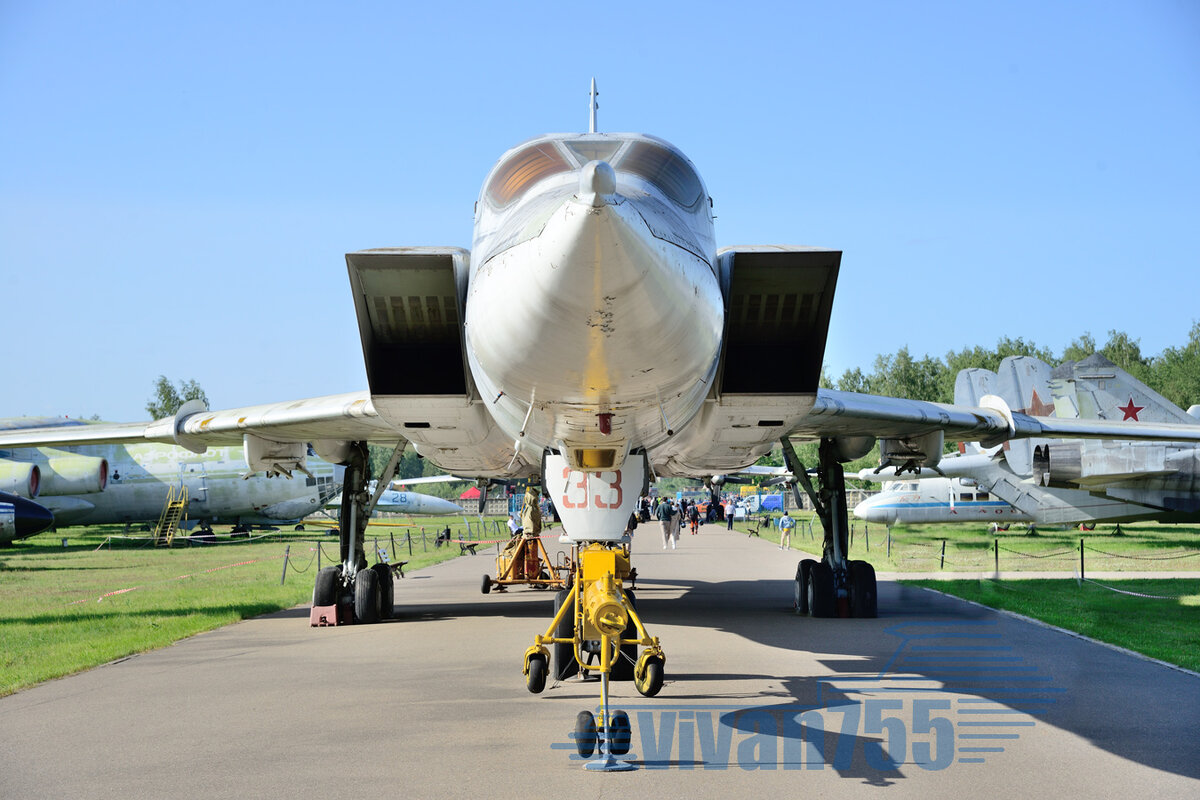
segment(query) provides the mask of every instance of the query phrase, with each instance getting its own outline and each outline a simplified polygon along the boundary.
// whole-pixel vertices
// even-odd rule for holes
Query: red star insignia
[[[1019,410],[1023,413],[1026,413],[1033,416],[1046,417],[1053,415],[1055,408],[1054,403],[1046,403],[1041,400],[1034,389],[1028,409]]]
[[[1131,420],[1140,421],[1137,414],[1146,407],[1144,407],[1135,405],[1131,396],[1126,407],[1116,407],[1124,413],[1123,421]]]

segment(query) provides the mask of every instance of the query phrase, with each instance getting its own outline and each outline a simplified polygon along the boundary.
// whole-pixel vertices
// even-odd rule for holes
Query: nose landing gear
[[[537,635],[523,657],[527,690],[536,694],[544,690],[550,662],[550,645],[555,649],[554,671],[558,679],[577,673],[598,673],[601,681],[601,723],[588,711],[579,712],[574,739],[578,753],[585,758],[598,751],[598,758],[585,765],[588,770],[614,771],[634,769],[634,765],[615,758],[628,752],[630,737],[629,717],[624,711],[609,711],[609,681],[619,674],[630,675],[638,692],[646,697],[657,695],[663,684],[665,656],[657,638],[650,636],[636,611],[632,595],[624,590],[621,582],[631,574],[627,547],[598,542],[584,545],[578,554],[573,580],[545,633]],[[632,673],[627,666],[633,661]],[[592,660],[598,654],[599,664]]]
[[[545,633],[537,635],[525,654],[523,671],[530,691],[537,694],[544,689],[544,675],[549,674],[551,647],[554,651],[554,674],[557,680],[580,672],[633,680],[638,691],[645,696],[654,696],[662,687],[665,656],[657,637],[650,636],[636,611],[632,594],[623,589],[622,580],[630,576],[629,557],[627,548],[609,543],[593,543],[583,546],[579,552],[572,581]]]

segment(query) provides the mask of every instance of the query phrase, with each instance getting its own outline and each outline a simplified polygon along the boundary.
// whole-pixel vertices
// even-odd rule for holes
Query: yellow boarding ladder
[[[155,546],[171,546],[175,534],[182,519],[186,519],[186,508],[188,504],[188,492],[186,486],[176,487],[172,485],[169,489],[165,504],[155,531]]]

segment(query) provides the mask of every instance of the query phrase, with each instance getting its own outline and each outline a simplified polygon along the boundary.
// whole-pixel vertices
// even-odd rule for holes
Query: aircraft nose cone
[[[869,499],[860,503],[853,509],[852,513],[858,518],[870,522],[878,522],[878,516],[873,505]]]
[[[37,503],[17,496],[2,495],[0,502],[11,503],[13,507],[15,536],[17,539],[29,537],[41,532],[52,526],[54,521],[53,515],[49,510]]]
[[[719,349],[723,318],[722,298],[715,274],[703,259],[654,235],[636,204],[618,194],[595,193],[566,199],[548,215],[537,237],[493,256],[470,283],[466,314],[468,346],[478,369],[509,395],[558,397],[564,403],[588,405],[588,425],[594,424],[598,397],[650,397],[666,386],[691,386],[710,369]],[[591,162],[580,181],[581,188],[605,190],[612,170],[603,162]],[[668,359],[653,359],[654,347],[673,355]],[[514,358],[513,353],[537,353],[536,359]],[[609,198],[594,207],[590,198]]]
[[[457,514],[466,513],[463,508],[449,500],[439,499],[439,502],[435,504],[435,510],[430,513],[443,514]]]
[[[866,500],[857,505],[853,510],[854,516],[867,522],[891,525],[895,523],[895,511],[891,509],[886,509],[880,508],[878,503],[876,503],[871,500]]]

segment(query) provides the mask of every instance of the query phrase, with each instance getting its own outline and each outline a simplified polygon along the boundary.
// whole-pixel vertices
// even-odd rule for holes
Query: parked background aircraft
[[[62,449],[40,448],[0,450],[0,472],[6,489],[24,497],[33,497],[53,514],[55,526],[158,521],[171,487],[188,489],[187,521],[207,527],[221,522],[239,526],[293,523],[323,508],[326,501],[340,490],[340,468],[314,457],[307,460],[308,475],[294,471],[292,478],[261,473],[245,478],[247,466],[241,446],[214,447],[202,456],[183,447],[146,442],[142,444],[76,446]],[[0,420],[0,430],[21,430],[30,419]],[[91,427],[74,421],[41,419],[40,424],[52,423],[62,428]]]
[[[885,525],[958,522],[992,523],[1031,522],[1034,518],[1019,511],[1008,503],[992,495],[972,478],[929,477],[924,474],[918,479],[909,476],[885,482],[881,491],[857,504],[852,513],[863,521]],[[856,477],[865,480],[879,480],[870,470],[862,470]],[[942,462],[954,462],[951,457]]]
[[[49,528],[53,523],[53,516],[46,508],[31,500],[5,492],[0,491],[0,547],[10,546],[15,540],[29,537]]]
[[[943,459],[938,466],[944,476],[925,475],[888,483],[883,491],[859,504],[854,512],[859,518],[891,525],[901,523],[971,521],[1029,521],[1041,524],[1069,524],[1153,519],[1165,522],[1193,522],[1200,519],[1200,447],[1192,443],[1066,440],[1057,442],[1028,440],[988,451]],[[996,373],[981,369],[962,370],[956,382],[956,400],[963,402],[996,392],[1012,404],[1064,416],[1200,425],[1200,405],[1183,411],[1099,354],[1052,369],[1038,359],[1026,356],[1005,358]],[[857,477],[866,480],[886,479],[890,471],[862,470]]]
[[[381,512],[389,513],[434,515],[465,514],[464,508],[449,500],[404,489],[387,489],[380,496],[373,510],[375,514]],[[341,495],[335,495],[326,504],[326,508],[341,508]],[[370,483],[369,491],[374,492],[376,484]]]

